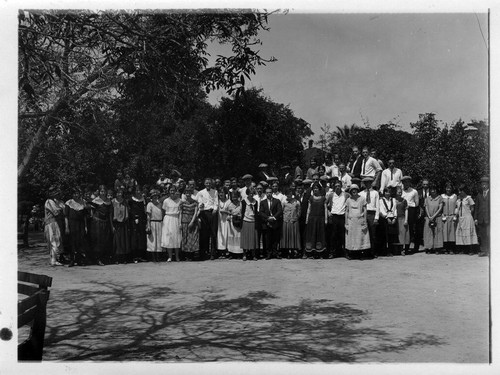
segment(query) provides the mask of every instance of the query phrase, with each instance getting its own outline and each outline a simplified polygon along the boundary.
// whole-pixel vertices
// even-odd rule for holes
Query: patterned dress
[[[346,202],[346,214],[347,218],[346,223],[346,239],[345,248],[350,251],[359,251],[369,249],[371,248],[370,238],[368,229],[368,225],[365,217],[366,205],[366,199],[358,195],[359,196],[355,199],[351,196]]]
[[[179,226],[180,206],[181,201],[179,200],[175,201],[168,197],[163,203],[162,207],[165,213],[163,221],[161,246],[165,248],[169,248],[173,249],[181,247],[181,242],[182,236],[181,231]]]
[[[326,249],[325,232],[325,204],[326,198],[323,196],[317,196],[312,195],[309,199],[310,209],[306,231],[306,251],[309,252],[314,251],[321,252]]]
[[[443,242],[455,242],[456,238],[456,222],[454,219],[455,215],[454,213],[456,206],[457,199],[457,195],[453,194],[450,196],[443,194],[441,196],[443,200],[444,204],[442,216],[443,226]]]
[[[425,249],[438,249],[443,247],[443,222],[440,214],[435,221],[436,225],[433,229],[429,225],[430,222],[429,217],[425,217],[424,236],[424,245]],[[443,203],[442,196],[437,196],[434,198],[428,196],[425,201],[425,206],[432,217],[439,209]]]
[[[464,197],[466,198],[461,199],[457,199],[456,208],[458,215],[458,222],[456,232],[456,245],[474,245],[478,244],[478,240],[475,227],[474,221],[471,212],[471,208],[474,204],[473,199],[469,196]]]
[[[287,249],[299,249],[301,245],[299,222],[300,212],[300,203],[294,199],[290,201],[285,200],[283,207],[283,228],[282,237],[281,241],[280,248]]]
[[[147,204],[146,211],[150,217],[150,226],[151,232],[147,236],[147,252],[160,252],[165,250],[161,246],[162,219],[162,211],[160,207],[156,206],[152,201]]]
[[[230,253],[240,254],[243,253],[243,249],[240,247],[241,237],[241,228],[236,228],[233,224],[232,218],[237,217],[241,217],[241,202],[237,206],[231,202],[228,207],[228,211],[230,212],[231,220],[229,220],[228,227],[227,248]]]
[[[61,220],[59,219],[62,217],[64,222],[64,203],[58,200],[48,199],[45,203],[45,223],[44,234],[51,257],[54,263],[57,256],[61,255],[63,248],[63,242],[62,235],[64,228],[60,224]]]
[[[199,229],[198,220],[196,219],[192,228],[189,228],[189,224],[192,220],[197,206],[197,202],[193,200],[192,204],[187,202],[183,200],[181,209],[182,213],[182,240],[181,247],[182,251],[187,252],[194,252],[199,251]]]

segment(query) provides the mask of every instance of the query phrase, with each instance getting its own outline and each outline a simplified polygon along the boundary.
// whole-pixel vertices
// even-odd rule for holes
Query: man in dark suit
[[[422,187],[419,189],[417,191],[419,199],[419,211],[417,220],[416,224],[414,240],[414,247],[413,252],[417,253],[421,244],[423,244],[423,234],[424,230],[426,213],[425,210],[425,203],[426,199],[429,195],[429,180],[425,178],[422,181]]]
[[[490,202],[489,181],[489,177],[482,177],[481,182],[482,192],[478,193],[475,199],[475,206],[474,215],[475,223],[478,228],[478,232],[480,240],[480,246],[481,250],[478,256],[488,256],[490,251]]]
[[[267,250],[267,255],[266,259],[270,259],[274,254],[278,259],[282,259],[278,251],[278,247],[280,239],[283,220],[283,212],[280,200],[273,197],[273,191],[271,187],[267,187],[266,190],[267,199],[260,202],[259,214],[262,224],[265,225],[264,234],[267,238],[266,242],[268,247]]]
[[[301,241],[301,248],[303,257],[306,257],[305,250],[305,235],[307,212],[309,204],[309,198],[310,196],[308,192],[306,192],[303,184],[301,180],[296,180],[297,187],[296,189],[296,193],[295,197],[300,204],[300,209],[299,226]]]
[[[358,147],[353,145],[352,150],[352,154],[350,158],[349,162],[347,166],[347,170],[351,177],[353,177],[360,178],[362,170],[363,159],[364,159],[360,152]]]

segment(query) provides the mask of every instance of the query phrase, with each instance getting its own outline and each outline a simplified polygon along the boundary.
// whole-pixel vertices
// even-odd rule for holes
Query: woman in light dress
[[[160,261],[160,253],[164,252],[164,250],[161,246],[161,238],[163,217],[162,206],[161,202],[159,201],[160,193],[158,189],[153,189],[150,191],[151,201],[147,205],[146,209],[147,219],[147,252],[151,254],[151,259],[155,262]]]
[[[462,246],[464,252],[471,255],[474,253],[473,245],[478,245],[478,241],[473,216],[475,204],[473,200],[468,194],[466,186],[462,184],[458,189],[459,194],[456,205],[455,213],[457,217],[456,242],[456,246]]]
[[[237,190],[230,193],[231,200],[229,205],[227,209],[228,213],[228,228],[227,247],[229,254],[229,258],[233,258],[236,255],[242,254],[243,251],[240,245],[241,239],[241,229],[242,225],[241,214],[241,208],[240,195]]]
[[[49,198],[46,200],[44,208],[45,212],[45,225],[44,232],[50,256],[50,266],[59,266],[63,265],[60,259],[63,248],[63,238],[62,240],[63,227],[61,227],[61,220],[64,224],[64,210],[65,206],[63,201],[60,198],[61,194],[59,189],[55,187],[51,187],[49,191]]]
[[[228,208],[231,202],[228,198],[226,191],[223,187],[218,189],[218,208],[217,245],[218,252],[220,257],[224,258],[226,254],[228,245],[229,224],[228,219],[228,215],[229,213]]]
[[[431,185],[429,189],[429,195],[426,199],[424,204],[426,217],[425,216],[424,237],[424,247],[426,250],[426,254],[434,250],[436,254],[440,253],[443,246],[443,222],[441,218],[444,203],[442,197],[438,195],[435,186]]]
[[[443,202],[443,211],[442,215],[443,227],[443,238],[444,252],[450,254],[455,252],[456,230],[457,223],[455,213],[456,204],[458,197],[453,191],[452,183],[447,183],[445,189],[445,193],[441,195]]]
[[[181,245],[182,236],[181,231],[181,201],[178,193],[176,187],[172,185],[169,192],[169,197],[164,200],[162,208],[164,214],[162,232],[161,246],[167,250],[168,256],[167,262],[171,262],[174,250],[175,252],[176,261],[180,261],[179,256]]]
[[[357,184],[352,184],[350,187],[350,196],[346,202],[346,221],[345,219],[346,237],[345,246],[347,259],[351,259],[351,256],[357,253],[361,256],[364,251],[371,248],[370,238],[368,230],[367,218],[366,199],[359,195],[359,188]]]

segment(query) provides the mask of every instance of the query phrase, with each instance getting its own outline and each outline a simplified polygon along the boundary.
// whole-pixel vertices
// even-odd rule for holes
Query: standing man
[[[362,180],[367,177],[373,179],[372,183],[377,180],[378,176],[381,174],[382,170],[381,166],[377,160],[370,156],[368,147],[364,147],[362,151],[363,161],[362,159],[361,173],[360,177]]]
[[[217,222],[218,200],[218,195],[216,190],[212,188],[212,178],[206,178],[204,182],[205,189],[199,191],[196,198],[199,208],[199,217],[201,221],[200,232],[200,238],[199,242],[200,246],[200,257],[205,260],[210,252],[210,259],[214,260],[217,249]]]
[[[382,195],[384,190],[387,187],[391,188],[391,197],[395,192],[397,187],[402,186],[402,180],[403,175],[401,170],[395,167],[395,162],[393,158],[388,161],[388,168],[383,171],[381,175],[381,181],[379,190]]]
[[[308,179],[312,179],[313,174],[317,173],[318,172],[317,168],[317,164],[316,159],[312,158],[310,162],[310,166],[306,173],[306,178]]]
[[[373,177],[366,177],[362,179],[366,189],[359,193],[359,195],[366,199],[365,200],[367,205],[367,221],[371,245],[370,253],[373,258],[378,258],[376,231],[378,225],[379,215],[379,195],[377,191],[372,188]]]
[[[301,241],[301,250],[303,255],[303,259],[307,258],[306,257],[305,250],[305,238],[306,224],[307,212],[309,205],[309,199],[310,195],[305,190],[305,188],[302,182],[297,182],[296,198],[300,205],[299,229],[300,233]]]
[[[351,177],[358,177],[358,179],[361,175],[361,171],[362,163],[363,158],[359,151],[359,149],[357,146],[353,146],[352,149],[352,153],[351,157],[347,166],[347,169]]]
[[[351,177],[347,172],[346,167],[344,163],[340,163],[339,166],[339,179],[342,184],[342,188],[344,191],[348,191],[351,185],[352,181]]]
[[[278,252],[278,247],[281,235],[281,231],[283,219],[283,214],[281,202],[280,200],[273,197],[273,191],[271,187],[267,187],[266,190],[266,200],[263,200],[260,205],[259,214],[262,224],[265,225],[264,235],[266,236],[267,249],[267,255],[266,259],[271,259],[272,256],[276,256],[277,260],[282,258]]]
[[[482,192],[478,193],[475,200],[475,207],[474,214],[475,224],[478,228],[478,232],[480,239],[480,250],[479,256],[488,256],[490,252],[490,202],[489,181],[489,177],[481,177],[481,184]]]
[[[264,234],[264,229],[266,229],[265,225],[262,221],[259,214],[257,214],[255,217],[257,231],[258,237],[258,245],[259,245],[257,257],[262,258],[264,255],[264,249],[267,249],[267,245],[266,238]],[[261,183],[257,184],[256,189],[256,195],[253,196],[257,203],[256,212],[259,213],[260,211],[260,207],[263,201],[267,199],[263,182],[267,188],[268,184],[263,181]]]
[[[427,198],[430,194],[429,187],[429,181],[426,177],[422,181],[422,188],[418,190],[419,204],[420,209],[419,210],[416,226],[415,235],[414,248],[414,252],[418,252],[421,244],[423,244],[423,237],[425,222],[426,212],[425,207],[425,203]]]
[[[419,194],[415,189],[411,187],[411,182],[412,180],[410,176],[403,176],[402,181],[403,187],[402,198],[406,200],[408,207],[408,226],[410,234],[410,241],[416,242],[416,228],[419,212]],[[410,244],[406,245],[404,251],[403,249],[402,255],[405,255],[406,253],[411,254],[410,249]],[[417,246],[417,250],[413,249],[413,253],[419,251]]]
[[[290,185],[295,179],[294,175],[291,172],[291,167],[288,165],[286,165],[281,168],[283,172],[282,186],[285,187],[289,187]]]
[[[345,222],[346,202],[349,194],[342,190],[342,183],[336,179],[334,186],[333,193],[328,197],[327,201],[328,213],[332,223],[330,236],[333,252],[332,257],[334,255],[338,256],[341,254],[345,256]]]
[[[249,174],[245,174],[242,178],[244,182],[244,186],[243,187],[239,189],[240,197],[241,195],[241,200],[243,200],[247,198],[247,195],[246,190],[250,187],[252,186],[253,182],[252,183],[253,176]]]

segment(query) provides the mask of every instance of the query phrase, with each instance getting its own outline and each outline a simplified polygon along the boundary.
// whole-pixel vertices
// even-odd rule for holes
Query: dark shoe
[[[75,262],[74,261],[70,261],[70,264],[69,262],[68,267],[74,267],[75,266]]]
[[[481,252],[477,255],[480,257],[486,257],[487,255],[487,253],[485,252]]]
[[[97,264],[100,266],[104,266],[104,263],[100,260],[99,259]]]

